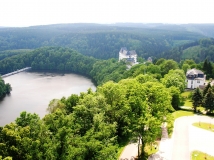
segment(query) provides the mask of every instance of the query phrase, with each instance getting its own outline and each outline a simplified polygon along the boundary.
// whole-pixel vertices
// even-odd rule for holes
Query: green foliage
[[[12,160],[12,157],[6,157],[3,159],[2,158],[2,156],[0,156],[0,160],[7,160]]]
[[[63,102],[65,106],[64,109],[66,110],[67,114],[69,114],[73,112],[73,107],[77,105],[79,101],[79,96],[75,94],[71,94],[73,95],[69,96],[66,100],[64,96],[61,100],[62,104]]]
[[[11,72],[18,69],[31,66],[33,71],[34,70],[45,70],[60,71],[64,71],[82,74],[88,76],[91,69],[96,60],[93,58],[84,56],[71,49],[66,48],[54,47],[44,47],[35,50],[29,53],[21,54],[14,56],[10,58],[7,58],[1,61],[0,62],[0,72],[6,73]]]
[[[152,39],[150,34],[155,30],[111,27],[107,32],[102,26],[91,25],[91,31],[88,27],[86,30],[79,25],[73,25],[74,29],[70,30],[69,33],[59,30],[60,26],[55,26],[46,26],[45,31],[42,26],[38,32],[37,27],[28,28],[26,32],[21,36],[26,38],[9,45],[1,45],[0,50],[23,48],[36,48],[47,45],[71,47],[86,55],[93,56],[102,59],[113,58],[108,60],[100,60],[90,57],[84,56],[70,48],[52,47],[43,47],[30,52],[18,53],[1,52],[3,57],[7,57],[0,61],[0,73],[7,73],[27,66],[31,66],[33,70],[42,70],[71,72],[85,75],[91,77],[98,86],[96,93],[89,89],[86,93],[81,93],[79,96],[74,94],[67,98],[64,97],[59,100],[54,99],[50,103],[48,109],[50,113],[41,120],[38,115],[22,112],[15,122],[7,125],[0,129],[0,155],[4,158],[10,156],[14,159],[86,159],[90,160],[99,159],[107,159],[112,160],[117,159],[118,145],[126,139],[139,137],[142,142],[142,157],[145,155],[144,150],[145,145],[155,141],[160,135],[160,126],[164,120],[165,115],[167,117],[169,133],[172,132],[173,124],[173,119],[169,114],[175,110],[171,107],[177,108],[181,101],[180,92],[184,91],[185,81],[185,76],[183,71],[178,69],[178,63],[172,60],[159,59],[155,64],[149,63],[145,63],[136,65],[127,70],[127,65],[123,62],[117,62],[118,50],[124,45],[129,48],[137,51],[139,57],[155,56],[161,52],[171,48],[175,42],[187,40],[185,38],[195,39],[194,34],[186,32],[187,36],[177,32],[157,30]],[[8,33],[4,31],[5,40],[0,37],[0,44],[8,44],[9,40],[12,42],[19,36],[8,37]],[[184,71],[195,65],[191,60],[183,62]],[[183,51],[180,47],[171,50],[179,58],[178,54]],[[202,47],[212,45],[209,43],[201,42]],[[0,84],[0,92],[2,89],[1,84],[5,83],[1,79]],[[24,30],[11,29],[20,33]],[[11,86],[7,85],[6,89],[11,90]],[[72,27],[64,25],[66,29]],[[212,46],[210,46],[210,53],[212,53]],[[138,58],[143,62],[143,58]],[[163,85],[159,82],[160,78]]]
[[[196,88],[194,92],[193,91],[192,100],[194,102],[192,102],[194,110],[195,113],[196,111],[198,106],[199,107],[202,103],[203,97],[201,92],[199,88]]]
[[[157,82],[158,81],[155,77],[154,79],[154,75],[144,74],[146,75],[141,74],[137,76],[136,79],[139,83],[145,83],[149,81],[150,82]]]
[[[203,97],[205,97],[205,96],[210,88],[211,88],[211,86],[210,81],[205,87],[202,93],[203,93]]]
[[[204,97],[203,105],[204,107],[207,111],[212,113],[214,110],[214,92],[210,89],[212,88],[209,88],[205,96]]]
[[[2,98],[6,95],[11,93],[10,92],[12,91],[12,88],[10,84],[8,83],[5,84],[4,80],[0,77],[0,98]]]
[[[190,68],[191,70],[191,67],[187,64],[183,64],[182,67],[182,68],[185,74]]]
[[[184,73],[183,70],[175,69],[177,70],[170,70],[168,74],[165,74],[164,78],[161,79],[162,84],[163,84],[168,88],[172,87],[173,86],[178,88],[181,94],[184,91],[186,84],[185,82],[186,78]]]
[[[196,67],[196,64],[194,60],[192,59],[186,59],[183,61],[183,65],[186,64],[190,66],[190,70],[191,69]],[[186,73],[186,72],[185,71],[185,73]]]
[[[33,158],[41,159],[50,158],[54,156],[53,148],[54,146],[51,140],[50,136],[50,132],[48,131],[46,126],[39,119],[37,115],[26,114],[26,112],[22,112],[24,113],[21,113],[21,117],[16,120],[19,124],[13,123],[9,124],[3,127],[1,131],[0,148],[0,154],[4,157],[10,156],[14,159],[35,159]]]
[[[171,95],[172,97],[171,104],[174,109],[177,110],[180,108],[178,107],[182,105],[182,99],[181,94],[179,88],[175,87],[176,86],[172,86],[168,89],[170,89]]]
[[[118,138],[120,138],[128,136],[130,131],[128,126],[130,125],[130,118],[128,118],[130,115],[130,106],[128,106],[128,103],[125,96],[126,91],[124,87],[120,84],[115,83],[110,81],[110,82],[105,83],[105,84],[97,89],[99,93],[101,93],[106,99],[107,107],[106,114],[108,118],[108,121],[112,123],[115,122],[117,123],[117,132]]]
[[[211,65],[211,61],[210,63],[208,59],[207,58],[204,62],[203,67],[204,73],[205,71],[206,77],[207,79],[212,78],[213,68],[212,63]]]
[[[171,60],[166,60],[162,62],[159,66],[160,66],[161,74],[163,76],[169,72],[170,70],[174,70],[179,68],[178,65],[179,64],[175,61],[170,59]]]
[[[190,47],[184,50],[183,49],[182,57],[180,58],[185,59],[192,59],[194,56],[199,55],[197,54],[201,52],[201,47],[199,46],[192,46],[194,47]]]
[[[158,65],[160,65],[164,63],[166,59],[162,58],[161,58],[157,60],[155,64]]]
[[[117,82],[109,81],[98,87],[96,93],[90,89],[85,93],[78,95],[74,94],[67,98],[64,97],[59,100],[54,99],[50,103],[48,109],[50,113],[40,120],[39,115],[22,112],[15,122],[2,128],[0,134],[0,154],[4,157],[10,156],[16,159],[32,159],[35,157],[38,159],[86,159],[90,160],[95,159],[117,159],[118,144],[126,139],[140,137],[144,145],[154,141],[160,136],[160,126],[165,115],[169,124],[172,120],[169,115],[173,110],[171,101],[173,94],[176,95],[176,92],[171,92],[162,84],[158,80],[154,78],[154,73],[160,73],[159,67],[151,64],[149,65],[137,65],[133,71],[137,73],[138,67],[147,67],[149,74],[139,75],[135,78],[124,79]],[[104,61],[104,64],[110,64],[110,66],[119,65],[125,65],[112,59],[108,61]],[[45,49],[38,54],[42,57],[45,53],[50,55],[50,50],[54,49],[49,48],[48,50]],[[93,73],[98,76],[99,70]],[[102,65],[101,61],[93,61],[98,63]],[[170,125],[169,130],[172,131],[172,125]],[[50,59],[54,57],[46,55]],[[102,72],[105,75],[108,70]],[[181,78],[180,72],[176,72]],[[144,156],[144,150],[142,150],[142,156]],[[129,72],[128,70],[124,69],[124,72]],[[34,59],[39,59],[36,55]],[[117,70],[117,66],[113,69]],[[100,68],[102,70],[106,67]],[[175,88],[173,91],[177,91]]]
[[[27,53],[33,50],[29,49],[17,49],[15,50],[10,50],[0,51],[0,60],[2,60],[6,58],[14,56],[20,54]]]
[[[133,78],[143,74],[146,76],[142,76],[146,79],[144,80],[149,80],[146,78],[152,79],[156,80],[155,81],[160,79],[161,78],[161,74],[160,67],[151,63],[146,63],[144,64],[140,64],[132,66],[131,68],[124,73],[124,78],[133,77]],[[152,78],[149,78],[150,77]]]
[[[205,60],[205,59],[209,59],[210,61],[214,61],[214,39],[212,38],[202,38],[204,39],[200,39],[194,42],[188,43],[164,52],[158,56],[161,57],[169,59],[172,59],[178,62],[182,60],[189,59],[191,59],[198,63]],[[190,67],[193,68],[195,67]]]
[[[59,109],[63,109],[65,106],[61,101],[57,99],[52,99],[54,100],[51,100],[47,109],[47,111],[50,113],[54,113],[59,107]]]
[[[116,59],[108,59],[110,60],[98,61],[95,63],[94,64],[92,70],[90,72],[91,77],[93,77],[93,78],[98,85],[102,84],[111,80],[115,82],[117,82],[122,79],[126,70],[126,64],[123,62],[117,62]]]
[[[139,56],[147,58],[150,56],[156,57],[158,54],[171,48],[187,41],[191,41],[196,40],[200,37],[202,37],[200,34],[186,31],[185,29],[181,30],[176,30],[171,28],[167,28],[166,30],[156,28],[152,28],[145,25],[145,28],[140,26],[132,27],[123,27],[118,24],[112,25],[84,24],[62,24],[58,25],[38,26],[31,27],[17,28],[0,28],[0,51],[22,49],[35,49],[40,47],[49,46],[56,46],[67,47],[72,48],[85,55],[90,56],[101,59],[118,58],[118,52],[122,46],[125,46],[131,50],[135,49]]]
[[[139,118],[137,119],[138,121],[136,125],[134,125],[134,131],[140,136],[142,143],[142,151],[141,151],[143,158],[145,154],[144,151],[145,144],[148,143],[153,142],[156,138],[160,136],[160,129],[158,129],[163,121],[164,116],[166,116],[167,117],[169,113],[173,111],[173,109],[171,105],[171,96],[168,90],[161,84],[157,82],[147,82],[142,85],[142,90],[141,92],[143,100],[142,104],[140,105],[141,109],[141,111],[139,115],[138,113]],[[148,132],[147,130],[146,128],[148,128]]]

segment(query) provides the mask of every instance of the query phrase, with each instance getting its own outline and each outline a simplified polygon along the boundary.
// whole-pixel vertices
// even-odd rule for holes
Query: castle
[[[122,47],[119,52],[119,61],[124,60],[128,62],[131,62],[133,64],[137,64],[137,55],[135,51],[136,50],[128,51],[126,47]]]

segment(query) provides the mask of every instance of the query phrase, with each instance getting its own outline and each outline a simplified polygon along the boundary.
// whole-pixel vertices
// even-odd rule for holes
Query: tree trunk
[[[147,160],[147,155],[145,153],[145,149],[144,151],[145,147],[145,144],[142,138],[141,139],[141,144],[142,142],[141,147],[141,152],[139,158],[139,160]]]

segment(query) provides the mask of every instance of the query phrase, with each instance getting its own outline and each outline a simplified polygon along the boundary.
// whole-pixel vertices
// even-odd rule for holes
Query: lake
[[[78,94],[81,92],[86,92],[90,87],[94,91],[97,89],[90,79],[80,75],[68,73],[58,73],[36,72],[22,72],[17,74],[4,78],[5,83],[10,83],[12,87],[11,94],[5,97],[0,103],[0,126],[3,126],[15,120],[19,116],[22,111],[26,111],[32,113],[36,113],[42,118],[47,114],[46,110],[49,104],[52,99],[59,99],[63,97],[67,97],[73,94]]]

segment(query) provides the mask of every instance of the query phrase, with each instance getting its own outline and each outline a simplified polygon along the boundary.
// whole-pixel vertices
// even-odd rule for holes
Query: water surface
[[[63,97],[63,96],[67,97],[73,94],[78,94],[81,92],[85,92],[89,88],[96,89],[96,88],[90,79],[86,78],[86,77],[75,74],[52,73],[34,72],[22,72],[17,74],[4,78],[5,83],[10,83],[12,87],[12,91],[10,95],[6,96],[0,103],[0,126],[4,126],[4,125],[13,121],[19,116],[22,111],[26,111],[32,113],[36,113],[42,118],[46,114],[47,114],[46,110],[50,101],[55,98],[59,99]]]

